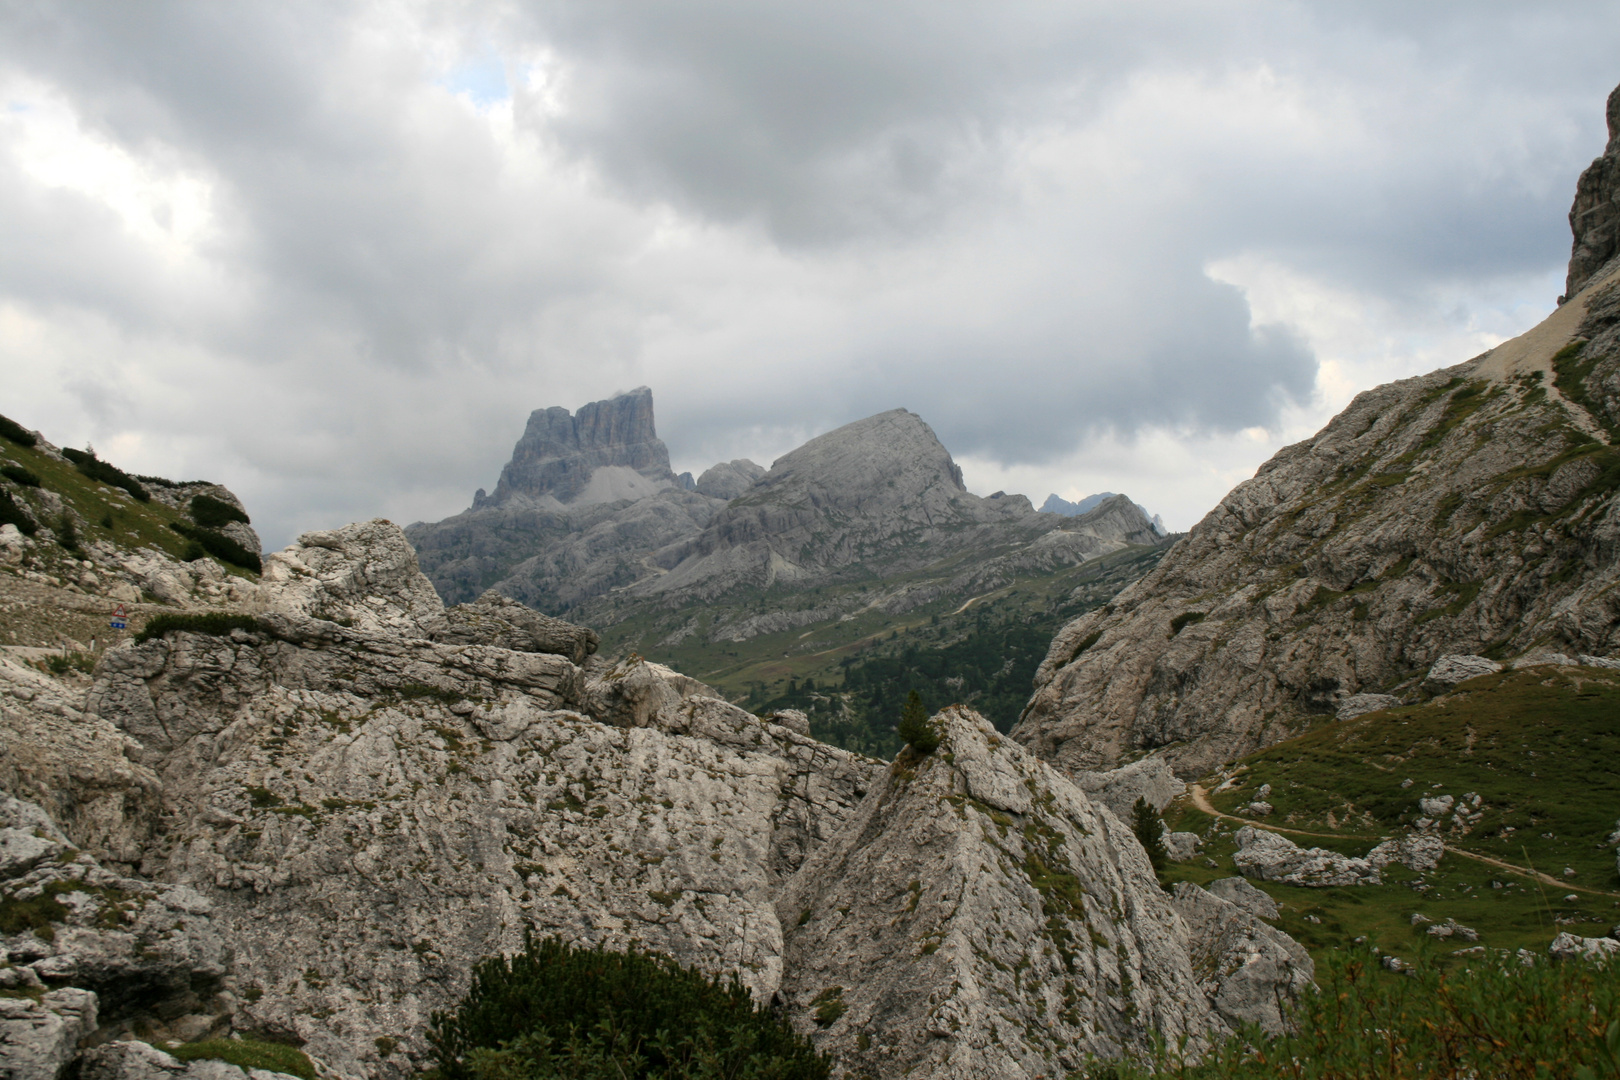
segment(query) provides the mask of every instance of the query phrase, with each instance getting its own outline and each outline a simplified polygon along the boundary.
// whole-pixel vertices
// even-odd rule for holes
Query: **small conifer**
[[[902,740],[919,753],[927,754],[938,748],[941,739],[937,730],[930,722],[927,712],[917,691],[913,689],[909,693],[903,707],[897,731]]]
[[[1144,798],[1139,798],[1133,806],[1132,817],[1132,830],[1144,849],[1155,872],[1161,873],[1170,859],[1162,838],[1164,823],[1158,811]]]

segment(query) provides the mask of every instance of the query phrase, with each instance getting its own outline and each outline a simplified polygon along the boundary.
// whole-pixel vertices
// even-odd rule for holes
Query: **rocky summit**
[[[5,979],[20,992],[0,1014],[0,1076],[239,1077],[218,1062],[184,1063],[159,1049],[227,1033],[301,1047],[326,1077],[406,1078],[422,1066],[428,1017],[457,1000],[477,958],[518,948],[528,930],[621,949],[637,942],[709,971],[733,973],[832,1053],[840,1076],[1039,1077],[1145,1043],[1149,1026],[1202,1042],[1269,1015],[1310,979],[1310,960],[1242,909],[1210,894],[1175,898],[1159,890],[1141,847],[1110,809],[963,708],[936,716],[940,749],[887,764],[814,742],[794,716],[762,720],[726,702],[699,681],[635,657],[612,663],[593,654],[594,635],[496,596],[444,609],[397,526],[377,521],[316,533],[265,559],[264,573],[237,611],[147,622],[143,639],[106,651],[90,676],[53,677],[13,658],[0,659],[6,799],[0,806],[0,907],[8,912]],[[26,540],[11,558],[37,561],[45,550]]]
[[[1620,252],[1613,229],[1620,207],[1613,136],[1607,152],[1582,176],[1574,210],[1575,252],[1569,271],[1574,293],[1539,326],[1463,364],[1362,392],[1315,437],[1281,451],[1228,495],[1148,574],[1109,603],[1062,628],[1037,674],[1035,692],[1013,735],[1046,758],[1077,768],[1101,768],[1139,751],[1156,751],[1189,776],[1284,738],[1360,694],[1417,694],[1432,664],[1448,654],[1510,657],[1535,649],[1600,656],[1620,647],[1620,449]],[[1613,133],[1620,97],[1610,95],[1609,116]]]

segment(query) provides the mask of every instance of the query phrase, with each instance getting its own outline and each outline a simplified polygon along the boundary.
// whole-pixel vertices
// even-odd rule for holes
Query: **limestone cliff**
[[[1212,979],[1192,959],[1223,950],[1242,914],[1189,919],[1153,882],[1141,849],[1113,813],[964,710],[940,716],[947,740],[937,757],[891,769],[732,707],[696,680],[635,658],[615,665],[589,654],[589,632],[524,619],[498,599],[442,610],[397,527],[376,521],[309,535],[269,559],[256,594],[236,623],[181,626],[105,653],[90,680],[0,661],[8,761],[23,761],[0,784],[40,806],[0,805],[0,891],[25,898],[57,880],[72,902],[50,918],[56,934],[19,932],[0,939],[12,978],[44,995],[0,1016],[0,1069],[24,1060],[52,1062],[47,1076],[77,1060],[77,1040],[125,1039],[132,1025],[183,1040],[226,1031],[299,1043],[334,1077],[403,1078],[420,1066],[427,1017],[457,999],[475,958],[518,948],[526,929],[619,948],[635,941],[709,970],[736,972],[762,1001],[778,997],[851,1076],[1036,1077],[1084,1052],[1141,1044],[1150,1019],[1199,1038],[1231,1027],[1217,1000],[1291,993],[1305,967],[1259,982],[1241,957]],[[74,1066],[129,1080],[154,1052],[116,1040]],[[92,981],[107,955],[165,982],[144,996]],[[829,971],[847,993],[851,1022],[823,1028],[817,1020]],[[1056,982],[1008,976],[999,957],[1023,952]],[[868,1054],[852,1024],[883,1033],[882,1054]],[[1031,1035],[1051,1008],[1067,1026]],[[40,819],[43,839],[4,831]]]
[[[666,448],[656,435],[651,391],[644,387],[580,407],[577,416],[558,406],[533,412],[491,496],[475,498],[474,506],[501,505],[517,499],[568,504],[589,504],[639,497],[676,484]]]
[[[1620,647],[1620,453],[1620,262],[1605,232],[1617,211],[1612,150],[1583,176],[1576,205],[1577,249],[1569,274],[1580,289],[1541,325],[1465,364],[1366,391],[1312,439],[1281,451],[1223,499],[1149,574],[1104,607],[1066,626],[1054,640],[1015,736],[1048,759],[1079,768],[1104,767],[1132,753],[1159,749],[1180,771],[1195,773],[1270,743],[1359,691],[1410,692],[1429,665],[1448,652],[1510,656],[1541,645],[1573,653],[1602,654]],[[1611,131],[1620,97],[1610,97]]]
[[[1606,112],[1608,142],[1603,153],[1579,177],[1575,199],[1569,215],[1573,241],[1565,293],[1560,302],[1577,294],[1599,270],[1620,252],[1620,86],[1609,95]]]

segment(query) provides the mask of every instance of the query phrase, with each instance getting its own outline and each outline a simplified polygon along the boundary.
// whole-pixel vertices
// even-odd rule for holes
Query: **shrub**
[[[187,632],[215,636],[228,636],[233,630],[240,629],[250,632],[265,634],[271,633],[268,627],[258,618],[246,615],[221,612],[206,612],[191,614],[160,614],[152,618],[134,637],[135,643],[142,643],[175,632]]]
[[[260,556],[229,537],[216,531],[187,524],[183,522],[171,522],[169,527],[199,545],[206,553],[231,564],[256,572],[263,570]]]
[[[249,516],[233,505],[222,500],[203,494],[193,496],[189,504],[190,515],[199,527],[210,529],[218,529],[231,522],[250,524]]]
[[[18,465],[7,464],[0,467],[0,473],[20,486],[35,487],[40,487],[40,479],[38,475],[26,468]]]
[[[7,417],[0,415],[0,436],[24,447],[33,448],[37,443],[37,437],[31,432]]]
[[[233,1038],[223,1039],[213,1039],[167,1048],[167,1053],[184,1062],[203,1060],[219,1060],[246,1070],[255,1069],[286,1074],[306,1080],[318,1080],[312,1061],[300,1050],[285,1044]]]
[[[0,525],[13,524],[23,535],[34,535],[37,531],[38,526],[30,515],[14,501],[9,492],[0,489]]]
[[[79,547],[79,538],[76,526],[71,516],[64,514],[59,518],[56,531],[57,541],[60,546],[70,551],[77,551]]]
[[[1144,849],[1155,872],[1162,872],[1170,859],[1162,838],[1164,823],[1157,809],[1143,797],[1138,799],[1132,809],[1132,830]]]
[[[768,1009],[757,1007],[735,975],[725,980],[683,967],[667,956],[638,950],[622,953],[578,947],[556,938],[538,939],[527,933],[524,950],[516,956],[487,958],[475,967],[467,994],[453,1012],[434,1014],[427,1036],[441,1080],[632,1080],[655,1077],[680,1077],[684,1080],[827,1080],[830,1062]]]
[[[914,689],[909,692],[896,730],[903,741],[921,754],[931,753],[940,745],[940,736],[935,726],[931,724],[918,692]]]
[[[82,451],[65,447],[61,453],[72,462],[80,473],[93,480],[123,489],[140,502],[150,501],[151,496],[136,479],[97,457],[93,451]]]

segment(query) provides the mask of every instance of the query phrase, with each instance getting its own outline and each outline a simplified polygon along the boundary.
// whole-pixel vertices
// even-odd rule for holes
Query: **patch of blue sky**
[[[467,95],[475,105],[481,108],[506,100],[510,95],[504,63],[494,57],[486,57],[476,61],[460,64],[449,71],[438,83],[454,93]]]

